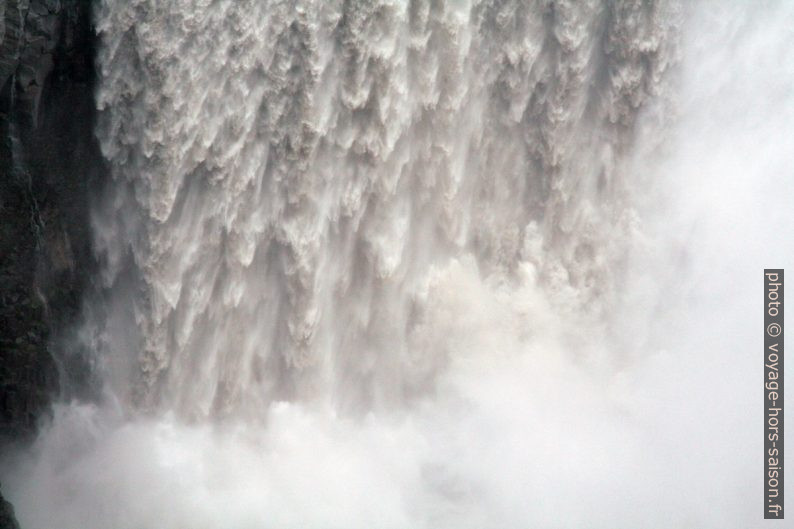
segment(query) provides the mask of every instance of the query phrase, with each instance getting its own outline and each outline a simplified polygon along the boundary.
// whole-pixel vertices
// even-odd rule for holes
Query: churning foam
[[[787,53],[792,9],[781,2],[756,9],[724,3],[682,7],[661,2],[169,2],[104,2],[96,12],[102,39],[99,136],[114,177],[105,198],[95,209],[96,246],[103,264],[102,291],[87,301],[85,335],[97,356],[106,396],[102,403],[62,403],[32,449],[4,462],[2,482],[25,528],[351,528],[760,527],[760,419],[755,418],[757,351],[762,267],[784,265],[793,251],[772,246],[793,228],[784,200],[792,195],[791,158],[794,62]]]

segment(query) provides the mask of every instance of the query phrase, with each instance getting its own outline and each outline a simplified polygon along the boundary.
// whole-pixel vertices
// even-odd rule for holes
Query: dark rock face
[[[0,529],[21,529],[15,518],[13,507],[10,503],[6,501],[0,495]]]
[[[23,442],[34,435],[39,420],[47,414],[52,398],[67,387],[82,387],[90,370],[80,351],[68,345],[80,312],[80,301],[93,269],[88,202],[91,191],[98,188],[103,172],[101,155],[93,133],[95,112],[93,64],[95,33],[91,22],[91,0],[4,0],[0,5],[0,443]],[[0,529],[18,528],[11,506],[0,497]]]
[[[63,346],[79,314],[81,294],[88,281],[92,263],[88,200],[90,191],[96,188],[103,171],[101,157],[93,132],[95,111],[93,62],[95,35],[91,22],[91,0],[6,0],[0,10],[0,176],[0,395],[0,436],[16,440],[34,433],[37,422],[64,379],[79,377],[86,367],[68,359],[77,355],[63,351],[53,354],[54,348]]]
[[[93,134],[95,110],[93,94],[94,78],[93,62],[95,35],[91,20],[91,0],[6,0],[0,4],[0,182],[0,442],[18,442],[31,438],[41,417],[47,414],[52,398],[67,386],[79,386],[89,369],[79,352],[69,351],[69,332],[76,327],[82,296],[93,267],[88,203],[90,191],[97,188],[103,174],[101,155]],[[17,527],[10,505],[0,498],[0,528]]]

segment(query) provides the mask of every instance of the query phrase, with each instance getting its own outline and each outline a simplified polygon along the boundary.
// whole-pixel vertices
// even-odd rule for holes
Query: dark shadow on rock
[[[6,0],[0,15],[3,25],[0,34],[0,197],[0,441],[25,442],[33,437],[41,420],[47,417],[53,396],[70,392],[66,397],[79,397],[92,386],[88,356],[69,344],[80,317],[83,292],[90,283],[95,266],[91,244],[89,201],[92,192],[100,187],[105,171],[94,131],[95,114],[94,89],[96,77],[93,64],[96,36],[91,20],[91,0]]]

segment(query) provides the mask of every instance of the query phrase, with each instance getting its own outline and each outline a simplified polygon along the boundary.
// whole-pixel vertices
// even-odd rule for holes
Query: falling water
[[[691,190],[680,200],[689,178],[716,183],[692,165],[687,133],[706,123],[718,107],[704,86],[732,101],[751,101],[740,63],[734,76],[717,68],[726,39],[743,38],[747,53],[786,42],[783,28],[764,41],[756,26],[776,20],[777,4],[753,18],[747,8],[723,7],[714,16],[667,1],[412,1],[102,0],[95,11],[99,39],[98,135],[112,180],[92,214],[101,276],[86,303],[83,334],[104,384],[101,403],[63,403],[34,448],[5,470],[23,526],[33,528],[232,528],[735,527],[746,527],[756,509],[742,503],[748,446],[743,435],[725,443],[687,467],[689,443],[707,442],[703,429],[737,427],[749,414],[743,406],[700,422],[679,416],[713,353],[690,354],[703,339],[692,317],[712,306],[690,290],[720,248],[722,230],[701,220],[722,218]],[[731,150],[725,132],[704,128],[700,154]],[[758,67],[781,75],[792,86],[791,62]],[[723,195],[735,201],[744,194],[727,184]],[[743,289],[722,306],[737,308]],[[727,457],[740,461],[720,470]]]
[[[258,414],[273,400],[331,399],[342,408],[392,405],[428,391],[437,372],[449,361],[449,350],[429,337],[435,327],[428,314],[433,286],[458,265],[487,281],[517,284],[528,277],[557,291],[568,290],[573,305],[604,303],[633,218],[622,161],[639,111],[658,89],[671,59],[673,11],[663,3],[543,2],[120,2],[108,1],[98,11],[98,29],[102,39],[99,137],[117,184],[95,218],[106,283],[115,302],[134,310],[101,326],[134,328],[121,342],[113,332],[106,336],[107,357],[136,358],[130,392],[138,407],[174,410],[185,417],[201,418],[228,413]]]

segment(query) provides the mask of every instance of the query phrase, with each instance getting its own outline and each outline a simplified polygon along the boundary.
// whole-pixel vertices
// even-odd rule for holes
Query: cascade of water
[[[106,355],[135,374],[131,387],[123,390],[139,407],[173,409],[192,418],[246,408],[254,411],[275,399],[331,398],[344,407],[396,403],[424,390],[446,358],[421,338],[430,272],[467,258],[485,279],[510,282],[521,267],[532,267],[541,282],[595,313],[610,295],[611,273],[618,266],[634,216],[627,202],[628,179],[621,167],[639,109],[658,90],[672,53],[672,8],[664,2],[434,2],[423,0],[407,2],[107,1],[98,10],[101,121],[98,134],[117,183],[95,217],[109,297],[135,309],[102,324]],[[124,329],[122,338],[106,330]]]
[[[759,393],[760,270],[794,258],[780,237],[794,230],[791,139],[794,111],[793,3],[784,1],[671,3],[654,1],[370,0],[103,0],[95,13],[99,38],[98,136],[113,175],[103,198],[94,205],[93,219],[102,273],[97,294],[86,300],[85,337],[101,364],[108,398],[99,402],[61,402],[32,449],[0,459],[0,481],[26,529],[330,528],[459,529],[550,527],[742,529],[759,525],[762,510],[747,490],[761,490]]]

